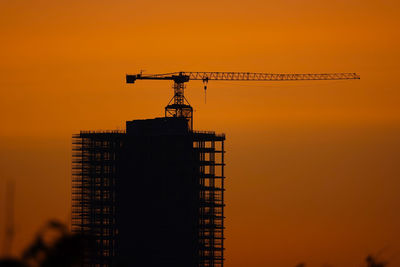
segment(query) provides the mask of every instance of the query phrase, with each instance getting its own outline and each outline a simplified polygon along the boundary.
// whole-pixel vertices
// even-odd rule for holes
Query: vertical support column
[[[210,250],[211,248],[210,255],[210,260],[211,260],[210,264],[211,266],[215,266],[215,250],[217,247],[215,236],[216,232],[216,220],[215,220],[217,215],[216,212],[216,201],[217,201],[215,193],[216,193],[215,182],[215,140],[211,140],[210,142],[209,163],[208,161],[209,167],[210,184],[209,187],[210,187],[209,191],[210,197],[209,196],[210,208]]]
[[[221,143],[221,188],[221,197],[223,205],[221,209],[222,222],[221,223],[222,227],[221,242],[222,251],[221,249],[221,267],[223,267],[224,259],[224,227],[225,229],[224,222],[224,208],[225,204],[224,197],[224,190],[225,192],[224,181],[225,178],[224,173],[224,165],[225,167],[224,158],[225,151],[224,148],[224,140],[222,140]]]

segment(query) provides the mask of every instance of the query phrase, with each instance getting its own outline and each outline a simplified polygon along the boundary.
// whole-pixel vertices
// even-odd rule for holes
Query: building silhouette
[[[189,267],[203,267],[223,266],[224,254],[224,135],[213,132],[192,131],[191,121],[184,117],[175,116],[143,120],[126,121],[126,131],[81,132],[73,137],[73,162],[72,203],[73,209],[72,226],[74,232],[88,234],[96,238],[96,252],[87,252],[85,259],[85,266]]]

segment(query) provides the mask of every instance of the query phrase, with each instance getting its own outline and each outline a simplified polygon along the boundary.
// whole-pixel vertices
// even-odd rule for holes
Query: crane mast
[[[230,81],[293,81],[316,80],[337,80],[360,79],[359,75],[355,73],[332,73],[310,74],[283,74],[263,73],[241,72],[186,72],[182,71],[178,72],[159,74],[146,74],[126,75],[126,83],[135,83],[136,80],[170,80],[174,82],[173,87],[174,91],[174,95],[165,108],[165,117],[183,117],[187,119],[190,129],[193,129],[193,109],[187,100],[184,95],[185,83],[191,80],[201,80],[204,84],[204,89],[207,89],[207,84],[209,80]]]

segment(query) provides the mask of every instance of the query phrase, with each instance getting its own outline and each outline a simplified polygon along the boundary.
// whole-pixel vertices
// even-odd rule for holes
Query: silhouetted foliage
[[[0,260],[0,267],[24,267],[37,266],[44,267],[81,266],[85,251],[86,252],[95,249],[95,241],[90,237],[78,234],[71,234],[64,225],[56,221],[49,221],[46,226],[39,230],[32,244],[23,252],[21,260],[9,259]],[[52,242],[46,241],[46,235],[49,231],[53,231],[59,236]]]
[[[384,267],[388,265],[388,263],[386,262],[382,262],[377,260],[374,256],[370,255],[368,255],[366,259],[367,267]]]

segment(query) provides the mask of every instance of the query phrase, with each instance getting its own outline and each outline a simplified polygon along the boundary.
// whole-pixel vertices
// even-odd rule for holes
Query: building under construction
[[[95,236],[97,249],[86,257],[86,266],[161,266],[165,267],[212,266],[223,266],[224,192],[224,135],[219,135],[212,132],[197,132],[190,129],[187,118],[167,117],[154,119],[127,121],[126,132],[82,132],[74,137],[73,216],[73,231]]]
[[[166,74],[126,75],[126,83],[133,83],[137,80],[169,80],[174,82],[174,96],[165,108],[165,117],[153,119],[128,121],[126,125],[126,131],[94,132],[82,132],[74,136],[73,175],[73,231],[91,235],[96,239],[96,251],[87,251],[84,266],[190,267],[207,267],[224,266],[224,144],[225,136],[210,132],[193,131],[193,109],[184,96],[185,83],[191,80],[203,81],[205,90],[209,80],[251,81],[284,81],[360,79],[359,75],[352,73],[298,74],[282,74],[235,72],[178,72]]]

